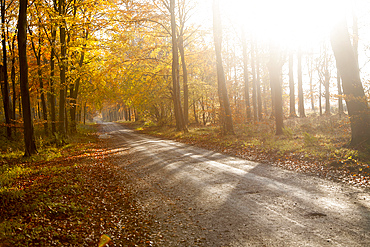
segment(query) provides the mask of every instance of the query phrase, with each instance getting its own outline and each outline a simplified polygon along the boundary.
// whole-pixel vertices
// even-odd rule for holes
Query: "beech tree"
[[[273,101],[275,105],[274,107],[274,111],[276,130],[276,135],[280,135],[283,134],[283,111],[282,90],[282,86],[281,75],[282,67],[284,63],[282,58],[280,52],[279,48],[275,45],[271,43],[270,46],[270,59],[268,63],[268,67],[270,76],[270,82],[272,89],[272,93]]]
[[[244,28],[242,30],[242,38],[243,58],[243,64],[244,88],[244,93],[246,112],[246,116],[247,120],[250,120],[251,119],[251,115],[249,89],[249,80],[248,61],[248,55],[246,38]]]
[[[299,117],[301,118],[306,117],[305,113],[304,100],[303,86],[302,79],[302,53],[301,49],[299,49],[298,54],[298,93],[298,105]]]
[[[176,28],[175,9],[175,0],[170,0],[169,10],[171,15],[171,25],[172,47],[172,70],[173,92],[173,97],[175,113],[176,123],[177,130],[187,131],[183,113],[182,110],[180,97],[179,74],[179,66],[178,45],[178,41],[176,32],[177,32]]]
[[[342,94],[342,86],[341,79],[338,69],[337,70],[337,82],[338,98],[338,114],[340,118],[343,115],[344,111],[343,107]]]
[[[344,98],[346,102],[350,119],[351,131],[351,140],[350,145],[353,147],[359,147],[362,145],[370,145],[370,112],[360,77],[358,64],[355,52],[351,43],[346,21],[344,18],[336,25],[331,34],[331,43],[340,76],[341,75]]]
[[[257,83],[256,64],[255,46],[255,42],[252,36],[251,45],[251,58],[252,76],[252,99],[253,111],[253,115],[254,121],[257,121],[258,117],[257,100]]]
[[[31,105],[29,92],[28,77],[27,49],[27,8],[28,0],[20,0],[19,3],[18,31],[18,43],[19,57],[20,79],[20,84],[22,104],[23,114],[24,128],[24,132],[25,152],[24,156],[27,157],[37,153],[34,135],[33,121],[31,111]]]
[[[293,73],[293,67],[294,57],[293,52],[290,52],[289,57],[289,90],[290,102],[289,106],[290,112],[289,117],[297,117],[296,113],[295,104],[295,89]]]
[[[6,11],[5,0],[1,0],[0,2],[1,12],[1,28],[2,46],[3,60],[2,58],[3,65],[0,67],[1,71],[1,86],[3,102],[5,116],[5,120],[7,127],[6,126],[7,132],[7,138],[10,139],[11,137],[11,107],[9,97],[9,84],[8,80],[7,63],[7,51],[6,47],[5,22],[5,15]]]
[[[46,136],[48,135],[47,108],[45,94],[44,84],[42,76],[42,66],[41,62],[42,58],[42,50],[41,48],[44,41],[42,37],[42,33],[41,29],[42,21],[39,10],[38,11],[38,7],[36,4],[36,13],[37,25],[38,29],[34,39],[33,34],[33,32],[31,28],[27,29],[29,30],[30,38],[32,49],[36,58],[37,66],[37,76],[39,87],[41,99],[42,113],[44,124],[44,131]],[[34,40],[35,38],[37,41],[37,45]]]
[[[225,75],[222,62],[222,57],[221,53],[222,47],[222,30],[221,17],[219,7],[219,0],[213,0],[213,30],[216,59],[217,78],[218,84],[218,91],[220,103],[221,119],[224,134],[234,134],[233,123],[230,105],[227,90],[225,79]]]
[[[66,91],[67,87],[66,82],[67,58],[66,55],[67,51],[66,32],[66,22],[64,18],[63,18],[66,14],[66,0],[59,0],[58,3],[58,9],[59,15],[62,19],[59,26],[59,30],[60,48],[61,52],[60,57],[60,63],[59,67],[60,71],[60,77],[59,100],[59,126],[58,131],[63,137],[66,133],[66,111],[65,107],[66,101]]]

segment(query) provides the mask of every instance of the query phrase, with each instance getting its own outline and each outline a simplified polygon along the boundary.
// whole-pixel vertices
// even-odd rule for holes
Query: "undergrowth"
[[[45,246],[45,242],[51,243],[48,245],[73,245],[79,243],[78,236],[67,232],[59,226],[57,222],[70,220],[74,218],[82,220],[85,216],[86,208],[82,201],[67,200],[71,195],[79,197],[83,195],[81,191],[84,180],[80,173],[72,172],[77,168],[67,161],[69,156],[77,155],[90,148],[90,144],[95,140],[92,134],[96,131],[90,127],[79,127],[79,133],[65,139],[63,147],[52,138],[36,134],[37,146],[39,154],[29,158],[23,158],[23,146],[20,141],[21,133],[15,133],[12,140],[8,140],[1,134],[0,143],[0,193],[0,246]]]

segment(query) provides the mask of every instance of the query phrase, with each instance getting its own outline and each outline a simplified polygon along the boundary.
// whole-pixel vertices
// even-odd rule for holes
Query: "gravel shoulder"
[[[179,143],[138,134],[115,123],[103,123],[100,137],[107,138],[114,160],[128,176],[127,184],[131,189],[136,200],[144,212],[153,222],[150,231],[151,244],[161,246],[370,246],[370,195],[368,189],[356,188],[315,177],[301,174],[264,164],[252,162]]]

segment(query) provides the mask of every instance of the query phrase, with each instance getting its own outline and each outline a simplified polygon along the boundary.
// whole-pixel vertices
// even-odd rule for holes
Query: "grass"
[[[93,134],[95,130],[90,127],[81,127],[76,135],[66,138],[65,145],[61,146],[53,141],[40,135],[37,139],[38,154],[30,158],[23,158],[23,148],[19,141],[20,132],[13,141],[1,139],[0,160],[0,246],[45,246],[45,242],[54,243],[49,245],[79,245],[78,236],[74,233],[70,234],[60,227],[60,223],[72,220],[83,220],[87,209],[82,199],[84,194],[82,190],[85,181],[81,172],[77,172],[76,166],[65,158],[80,154],[86,149],[90,149],[95,141]],[[70,196],[76,196],[76,200]]]

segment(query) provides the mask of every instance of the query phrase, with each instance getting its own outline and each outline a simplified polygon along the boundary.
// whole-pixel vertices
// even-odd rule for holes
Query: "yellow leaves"
[[[108,243],[112,241],[110,237],[108,235],[104,234],[102,235],[101,236],[99,242],[98,247],[103,247],[107,245]]]

